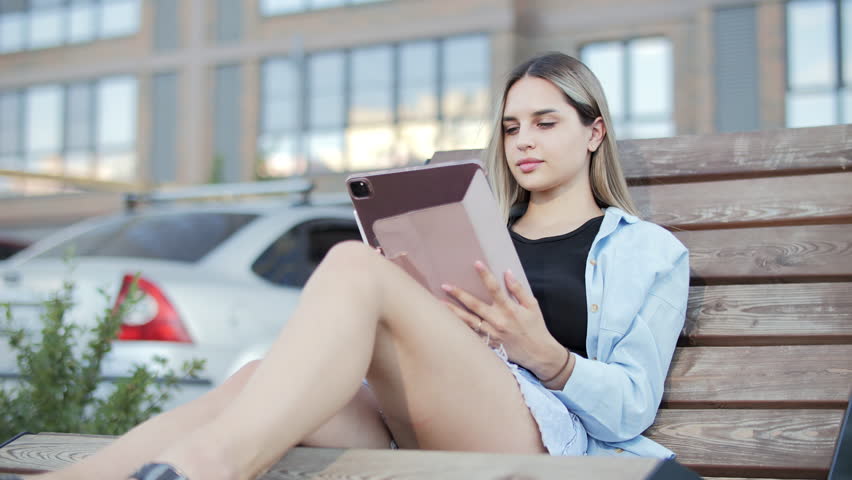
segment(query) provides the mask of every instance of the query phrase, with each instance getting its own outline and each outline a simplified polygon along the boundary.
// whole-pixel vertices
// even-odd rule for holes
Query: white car
[[[163,356],[175,370],[185,361],[199,357],[207,362],[200,379],[182,382],[182,389],[165,407],[170,408],[202,394],[234,373],[240,366],[264,354],[295,307],[303,284],[329,249],[341,240],[361,239],[350,206],[287,202],[279,199],[225,204],[171,204],[89,220],[61,231],[0,262],[0,303],[12,302],[15,322],[34,332],[40,329],[38,301],[59,288],[67,277],[75,283],[75,305],[68,319],[82,325],[90,325],[107,304],[98,288],[117,298],[136,273],[140,274],[138,286],[147,295],[125,322],[102,371],[105,381],[126,377],[134,364],[146,363],[155,355]],[[0,378],[16,378],[15,358],[4,338],[0,338]],[[62,256],[73,246],[75,267],[71,273]]]

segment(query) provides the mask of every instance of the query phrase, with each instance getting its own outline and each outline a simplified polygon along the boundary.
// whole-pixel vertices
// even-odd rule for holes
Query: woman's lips
[[[523,160],[518,163],[519,169],[524,173],[530,173],[537,169],[543,162],[539,160]]]

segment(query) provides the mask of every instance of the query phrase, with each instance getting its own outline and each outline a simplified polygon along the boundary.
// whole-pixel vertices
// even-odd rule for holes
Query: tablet
[[[467,291],[486,303],[491,303],[491,297],[474,267],[474,262],[479,259],[493,272],[505,292],[504,271],[511,270],[520,283],[529,291],[529,286],[507,228],[489,186],[480,162],[467,160],[357,174],[347,177],[346,183],[365,242],[374,247],[381,247],[385,256],[400,266],[439,299],[451,298],[441,288],[441,284],[450,283]]]

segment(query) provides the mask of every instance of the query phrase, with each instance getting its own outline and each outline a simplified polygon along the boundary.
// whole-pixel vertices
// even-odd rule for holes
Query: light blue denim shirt
[[[585,277],[588,312],[587,359],[577,356],[575,368],[564,388],[553,393],[580,418],[588,433],[588,455],[636,455],[646,457],[673,458],[674,452],[641,435],[654,421],[663,393],[664,382],[685,317],[689,282],[688,251],[671,233],[659,226],[639,219],[615,207],[608,207],[598,234],[592,244],[586,266]]]

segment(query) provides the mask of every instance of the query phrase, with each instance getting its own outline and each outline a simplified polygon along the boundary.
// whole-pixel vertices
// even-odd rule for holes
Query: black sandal
[[[164,463],[148,463],[143,466],[128,479],[143,480],[190,480],[180,472],[173,466]]]

